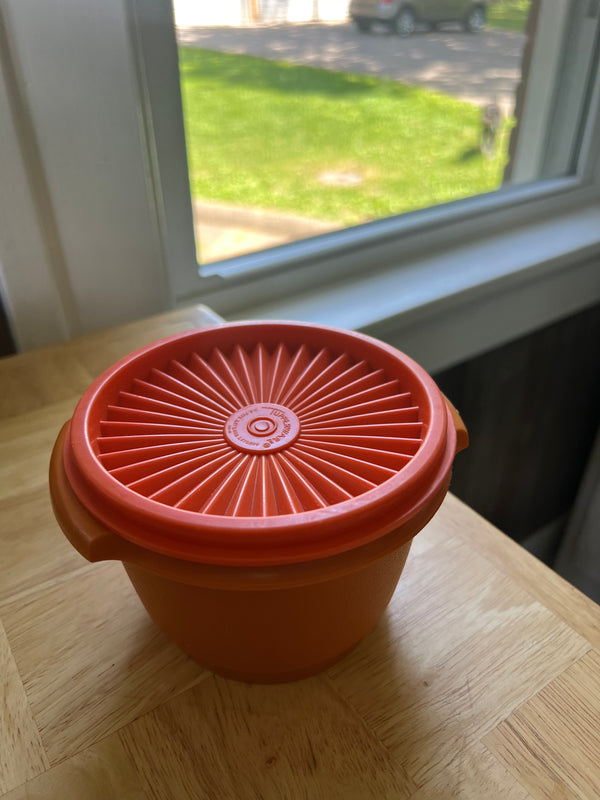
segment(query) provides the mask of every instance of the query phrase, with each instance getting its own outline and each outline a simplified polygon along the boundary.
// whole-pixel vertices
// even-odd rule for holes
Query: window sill
[[[412,356],[431,372],[445,368],[569,315],[600,301],[600,204],[596,204],[477,241],[462,243],[435,255],[413,260],[409,264],[319,288],[284,299],[251,305],[236,315],[237,319],[292,319],[359,330],[390,342]]]

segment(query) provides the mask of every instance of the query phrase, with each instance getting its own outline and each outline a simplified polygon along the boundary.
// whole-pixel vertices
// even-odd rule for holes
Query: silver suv
[[[413,0],[409,2],[405,0],[351,0],[349,14],[361,32],[368,32],[374,22],[385,23],[401,36],[408,36],[413,33],[418,24],[422,24],[434,29],[438,23],[451,22],[460,22],[468,32],[478,32],[484,27],[486,12],[486,0]]]

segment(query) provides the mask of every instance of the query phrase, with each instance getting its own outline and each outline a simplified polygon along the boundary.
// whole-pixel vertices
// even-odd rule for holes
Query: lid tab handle
[[[469,444],[469,435],[465,424],[456,408],[446,396],[442,394],[450,412],[456,431],[456,448],[455,452],[457,453],[467,448]]]

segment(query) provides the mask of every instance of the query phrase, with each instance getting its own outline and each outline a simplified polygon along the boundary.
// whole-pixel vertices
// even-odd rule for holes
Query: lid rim
[[[449,454],[448,431],[455,432],[445,402],[431,377],[409,357],[371,337],[324,326],[317,327],[303,323],[273,322],[259,325],[276,330],[282,327],[346,337],[364,343],[402,364],[423,388],[420,407],[431,423],[426,427],[419,449],[399,471],[373,488],[341,502],[311,510],[268,516],[230,516],[205,514],[169,506],[138,494],[121,483],[99,463],[93,445],[87,438],[94,404],[106,398],[109,382],[143,357],[161,350],[170,343],[184,342],[217,329],[238,330],[255,327],[258,323],[230,323],[172,336],[143,348],[118,362],[95,381],[81,399],[73,416],[65,442],[64,465],[77,496],[90,513],[103,522],[115,513],[121,517],[123,523],[112,527],[119,535],[150,550],[190,560],[207,548],[208,540],[215,536],[232,548],[251,545],[257,550],[268,546],[265,537],[277,537],[290,542],[303,538],[303,529],[314,528],[319,536],[307,536],[304,529],[304,543],[318,539],[324,552],[324,540],[337,538],[331,531],[358,523],[379,530],[376,520],[390,508],[406,502],[410,496],[424,497],[429,494],[430,484],[442,464],[451,463],[454,455],[454,444]],[[162,545],[152,537],[164,526],[170,529],[170,544]],[[132,517],[136,526],[146,527],[146,536],[133,534]],[[416,513],[423,503],[410,502],[409,516]],[[403,520],[407,514],[399,514],[398,519]],[[187,555],[181,552],[183,547],[189,550]],[[384,534],[378,531],[371,539]]]
[[[104,515],[99,516],[91,509],[80,494],[81,486],[74,484],[64,456],[68,446],[67,435],[61,460],[71,486],[77,498],[88,512],[113,532],[131,543],[157,554],[193,563],[203,563],[208,565],[270,567],[285,564],[303,563],[341,554],[364,546],[402,526],[424,510],[436,497],[440,489],[449,478],[453,460],[456,435],[453,427],[449,427],[447,433],[447,447],[434,479],[430,481],[428,490],[419,498],[419,502],[404,511],[402,515],[396,517],[388,506],[384,522],[379,512],[379,526],[371,528],[371,534],[352,537],[347,535],[349,529],[356,528],[356,520],[347,520],[341,530],[335,525],[337,536],[323,536],[331,526],[321,525],[314,526],[319,534],[302,542],[303,548],[294,547],[298,542],[294,529],[287,532],[291,535],[286,543],[290,545],[285,551],[281,547],[282,541],[277,537],[277,546],[273,547],[272,530],[268,530],[269,540],[259,540],[254,529],[250,534],[247,523],[257,522],[256,518],[236,518],[241,521],[240,530],[232,531],[229,539],[230,549],[225,547],[208,549],[204,546],[186,550],[175,547],[164,547],[154,540],[136,536],[131,527],[120,527]],[[236,541],[236,535],[247,533],[247,541]],[[179,541],[180,545],[198,544],[197,535],[191,542]]]

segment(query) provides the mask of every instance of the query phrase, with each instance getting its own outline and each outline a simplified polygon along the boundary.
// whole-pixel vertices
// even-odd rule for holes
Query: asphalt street
[[[359,34],[351,23],[284,23],[249,27],[225,27],[179,28],[177,32],[179,43],[224,52],[241,53],[340,71],[353,72],[392,78],[405,83],[429,87],[483,106],[491,102],[498,103],[506,115],[512,113],[516,88],[520,80],[521,56],[526,37],[520,33],[496,30],[485,30],[478,34],[469,34],[456,27],[434,32],[418,32],[407,38],[401,38],[382,29],[368,34]]]

